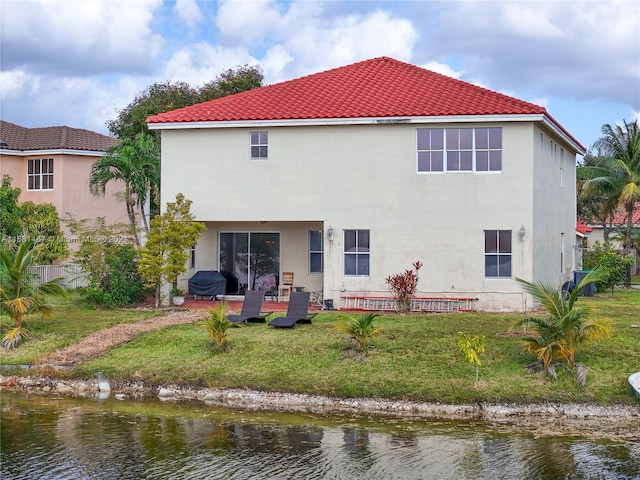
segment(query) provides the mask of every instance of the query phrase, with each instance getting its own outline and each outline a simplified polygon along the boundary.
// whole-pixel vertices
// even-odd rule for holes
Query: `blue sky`
[[[107,133],[105,123],[147,86],[158,81],[185,81],[195,86],[208,82],[230,67],[260,64],[264,71],[266,85],[379,56],[387,56],[433,70],[543,106],[587,148],[598,138],[602,124],[640,118],[640,2],[634,1],[521,1],[329,1],[65,0],[0,0],[0,115],[1,119],[29,127],[64,125]]]

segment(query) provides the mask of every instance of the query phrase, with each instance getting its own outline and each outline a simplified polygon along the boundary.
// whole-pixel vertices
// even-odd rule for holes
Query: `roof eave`
[[[18,150],[0,149],[0,153],[4,154],[20,156],[43,155],[68,155],[91,156],[101,157],[105,155],[106,151],[85,150],[63,149],[51,149],[29,150]]]
[[[562,138],[574,148],[576,154],[579,154],[583,156],[587,153],[586,148],[576,139],[563,128],[556,120],[551,117],[547,115],[543,115],[541,119],[545,126],[551,129],[554,133]]]
[[[520,122],[531,121],[543,121],[547,117],[542,114],[493,114],[489,115],[457,115],[435,116],[405,116],[383,117],[337,118],[284,119],[256,120],[212,121],[184,122],[168,122],[148,123],[148,128],[152,130],[205,129],[210,128],[246,128],[292,126],[320,126],[333,125],[402,124],[469,123],[516,121]],[[563,131],[557,128],[558,133]]]

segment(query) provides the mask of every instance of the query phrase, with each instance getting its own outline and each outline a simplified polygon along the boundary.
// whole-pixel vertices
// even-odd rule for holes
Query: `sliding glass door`
[[[219,242],[220,248],[219,259],[220,271],[224,274],[232,274],[237,281],[238,287],[236,292],[229,291],[229,293],[242,293],[246,290],[266,289],[271,285],[276,285],[279,277],[279,252],[280,248],[279,233],[247,232],[221,232]]]

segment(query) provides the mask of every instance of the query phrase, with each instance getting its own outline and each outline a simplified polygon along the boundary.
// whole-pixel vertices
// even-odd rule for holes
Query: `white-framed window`
[[[196,261],[196,249],[195,245],[190,248],[190,252],[189,267],[191,269],[195,269]]]
[[[268,157],[268,131],[255,131],[250,133],[250,141],[251,159],[256,160],[266,160]]]
[[[27,168],[27,190],[53,190],[53,184],[54,162],[50,157],[49,159],[28,159]]]
[[[370,230],[344,230],[344,272],[345,276],[369,276],[370,266]]]
[[[324,253],[323,249],[324,245],[323,240],[323,231],[309,230],[309,274],[322,274],[324,266]]]
[[[497,127],[481,128],[423,128],[417,129],[417,173],[489,172],[502,172],[502,128]]]
[[[485,277],[490,278],[510,278],[512,273],[512,230],[484,230],[484,250],[485,272]]]

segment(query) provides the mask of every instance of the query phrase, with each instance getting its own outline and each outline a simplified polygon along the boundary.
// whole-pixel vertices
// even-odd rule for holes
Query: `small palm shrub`
[[[212,345],[223,351],[229,351],[229,344],[228,346],[229,335],[228,330],[235,325],[226,317],[226,304],[221,302],[213,308],[209,309],[209,317],[204,320],[204,328],[207,333]]]
[[[417,288],[418,278],[418,271],[424,265],[419,261],[417,261],[412,264],[413,269],[408,269],[403,273],[391,275],[386,278],[386,281],[397,303],[397,309],[399,313],[409,313],[411,309],[411,301]]]
[[[612,337],[612,331],[611,320],[607,318],[595,319],[589,319],[589,308],[575,306],[579,291],[593,283],[603,281],[606,277],[606,272],[597,269],[588,273],[570,294],[569,298],[565,299],[559,291],[552,286],[541,283],[532,283],[516,277],[517,282],[543,306],[547,313],[545,317],[530,317],[519,321],[516,325],[521,326],[532,327],[536,334],[524,339],[523,347],[530,353],[535,355],[537,359],[531,367],[543,367],[552,377],[556,377],[554,362],[563,362],[570,366],[575,368],[579,384],[582,388],[586,382],[586,371],[584,366],[575,362],[575,353],[578,346],[588,341]]]
[[[354,343],[357,350],[363,354],[365,354],[370,342],[380,333],[382,332],[382,329],[376,327],[373,323],[378,314],[367,314],[359,317],[348,317],[348,320],[346,324],[338,324],[334,325],[334,328],[346,332]]]
[[[39,314],[46,318],[50,316],[54,307],[48,302],[49,298],[55,296],[68,298],[67,292],[61,283],[61,279],[55,279],[45,283],[39,284],[34,274],[29,271],[29,267],[34,263],[35,250],[33,241],[22,242],[15,253],[7,244],[0,247],[0,314],[8,316],[10,321],[2,323],[1,328],[3,333],[2,342],[5,349],[12,349],[19,345],[28,335],[28,331],[24,325],[29,316]]]

